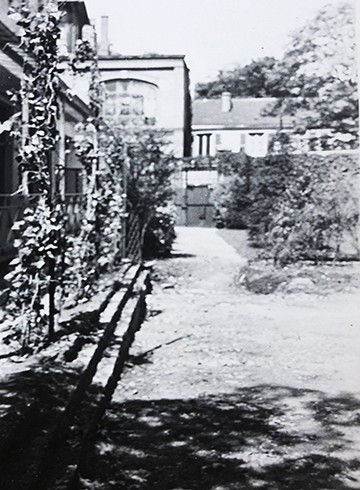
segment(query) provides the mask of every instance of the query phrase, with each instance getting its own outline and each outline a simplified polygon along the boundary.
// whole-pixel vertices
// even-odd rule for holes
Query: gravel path
[[[89,457],[89,470],[83,482],[84,488],[119,489],[281,489],[343,490],[360,488],[360,308],[357,292],[323,296],[299,294],[256,295],[240,291],[234,284],[234,274],[246,261],[212,229],[179,228],[174,258],[158,262],[155,268],[156,281],[149,302],[149,317],[138,334],[132,353],[131,365],[121,381],[93,452]]]

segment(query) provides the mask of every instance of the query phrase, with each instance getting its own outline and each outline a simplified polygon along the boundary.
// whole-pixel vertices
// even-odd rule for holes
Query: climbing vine
[[[122,181],[123,177],[119,157],[122,151],[117,139],[105,124],[100,125],[97,131],[91,123],[87,122],[78,127],[79,135],[76,144],[77,155],[82,163],[85,170],[85,199],[81,227],[78,233],[67,235],[66,261],[68,266],[65,274],[66,278],[65,283],[69,288],[66,294],[72,296],[73,301],[78,301],[89,296],[92,292],[97,280],[102,273],[112,271],[121,258],[121,244],[123,237],[123,222],[125,215],[124,203],[125,199],[122,187]]]
[[[27,196],[28,205],[21,220],[15,223],[13,230],[17,237],[14,244],[18,254],[11,264],[11,270],[6,278],[11,285],[9,296],[8,310],[14,318],[17,329],[16,333],[21,339],[24,349],[44,336],[45,330],[49,338],[53,338],[56,309],[56,301],[58,285],[57,277],[61,261],[61,243],[62,237],[60,231],[63,227],[63,215],[61,203],[57,198],[61,168],[53,162],[52,155],[58,139],[57,128],[59,81],[57,67],[58,63],[57,44],[60,33],[59,27],[60,13],[55,4],[49,2],[41,12],[33,12],[30,8],[23,7],[18,10],[18,24],[22,29],[21,44],[24,54],[24,74],[18,101],[22,109],[20,125],[13,135],[19,141],[17,159],[21,180],[20,191]]]
[[[68,244],[66,252],[66,259],[68,266],[65,283],[69,286],[69,293],[76,302],[91,294],[96,281],[100,274],[112,270],[121,257],[121,244],[123,237],[124,204],[125,198],[122,188],[123,177],[120,156],[122,151],[119,139],[102,118],[102,96],[95,41],[91,42],[86,39],[77,41],[75,52],[69,62],[71,70],[74,76],[87,76],[89,81],[89,116],[85,122],[77,127],[78,131],[76,139],[76,153],[85,171],[85,203],[81,229],[77,235],[71,235],[67,237]]]
[[[48,2],[42,10],[34,12],[26,8],[17,9],[18,23],[22,29],[21,44],[24,54],[24,73],[21,90],[17,101],[21,108],[21,116],[14,134],[18,142],[17,160],[21,181],[19,191],[26,196],[27,206],[21,219],[14,224],[13,231],[16,236],[14,245],[18,253],[5,280],[10,284],[7,310],[10,321],[15,324],[15,336],[21,341],[25,351],[42,342],[45,336],[50,340],[54,338],[55,323],[61,304],[70,299],[76,302],[90,295],[97,279],[102,272],[112,269],[120,253],[121,231],[124,198],[121,188],[121,172],[116,164],[119,152],[117,140],[101,119],[101,91],[95,45],[87,41],[78,41],[74,55],[68,61],[74,75],[89,74],[89,118],[77,128],[76,151],[85,171],[84,207],[82,213],[80,228],[76,233],[68,227],[64,194],[60,188],[64,183],[64,163],[54,157],[59,139],[58,127],[60,98],[66,96],[60,87],[58,46],[60,13],[56,5]]]

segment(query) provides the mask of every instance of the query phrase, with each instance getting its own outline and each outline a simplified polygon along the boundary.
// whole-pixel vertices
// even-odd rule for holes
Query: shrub
[[[224,226],[228,228],[242,229],[247,227],[248,209],[250,203],[249,198],[249,168],[250,158],[243,153],[236,154],[227,152],[217,154],[215,161],[218,169],[220,178],[219,183],[212,193],[212,200],[215,208],[216,220],[218,227]]]
[[[230,166],[230,175],[224,177],[214,193],[216,207],[222,223],[229,228],[248,226],[249,236],[252,242],[266,251],[266,255],[281,265],[306,259],[317,261],[344,258],[343,246],[345,242],[350,243],[352,250],[358,253],[357,230],[359,217],[358,186],[358,156],[346,154],[318,155],[280,153],[269,155],[263,158],[248,159],[246,165]]]
[[[150,221],[156,214],[158,208],[167,206],[173,195],[173,191],[171,179],[175,168],[175,161],[174,157],[167,147],[168,143],[165,134],[139,125],[132,129],[126,128],[123,137],[128,148],[127,191],[127,198],[133,210],[139,218],[141,228],[146,228]],[[132,143],[126,143],[128,138]]]
[[[337,259],[342,256],[341,250],[343,243],[351,238],[353,249],[358,248],[357,239],[357,227],[359,215],[357,185],[357,157],[346,155],[333,155],[329,156],[311,155],[294,155],[290,158],[292,166],[287,179],[285,192],[277,200],[275,211],[271,213],[269,224],[264,238],[267,249],[276,262],[283,264],[299,260],[310,259],[318,262],[322,260]]]
[[[272,216],[277,210],[279,201],[285,193],[287,187],[289,175],[291,171],[292,165],[291,159],[284,153],[279,155],[272,155],[262,158],[256,158],[252,159],[249,181],[249,205],[247,209],[247,223],[251,240],[262,246],[265,245],[265,239],[271,225]]]
[[[176,237],[175,228],[175,220],[172,214],[166,211],[157,211],[155,215],[151,219],[146,229],[144,237],[143,248],[143,258],[167,257],[170,255],[173,243]]]

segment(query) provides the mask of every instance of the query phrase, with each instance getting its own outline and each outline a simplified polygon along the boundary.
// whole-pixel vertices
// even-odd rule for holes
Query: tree
[[[354,5],[350,1],[327,5],[321,9],[314,19],[292,34],[288,48],[280,62],[271,57],[260,58],[243,67],[239,66],[230,71],[220,71],[215,80],[204,83],[199,83],[196,87],[196,97],[214,98],[220,96],[221,92],[228,91],[235,97],[277,97],[277,102],[266,111],[272,115],[285,114],[296,115],[297,124],[296,131],[303,134],[309,129],[328,129],[328,135],[324,137],[322,143],[325,148],[356,148],[358,144],[358,101],[355,14]]]
[[[196,87],[196,96],[199,98],[215,98],[221,95],[222,91],[227,91],[231,93],[233,97],[276,97],[282,94],[281,79],[277,75],[277,68],[278,61],[272,57],[266,57],[253,61],[244,67],[238,66],[231,70],[219,72],[215,80],[203,83],[198,83]]]
[[[311,128],[329,128],[328,147],[356,147],[358,143],[358,103],[357,80],[356,45],[355,13],[353,5],[347,2],[338,4],[329,4],[319,11],[315,18],[301,29],[293,34],[289,47],[282,60],[277,67],[278,75],[283,82],[281,93],[281,98],[273,109],[273,113],[296,114],[299,122],[297,130],[302,131]]]

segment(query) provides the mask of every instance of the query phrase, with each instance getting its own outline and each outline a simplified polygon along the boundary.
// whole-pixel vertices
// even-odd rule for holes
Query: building
[[[202,156],[214,156],[218,151],[244,152],[250,156],[259,157],[266,155],[271,137],[280,130],[291,131],[294,126],[294,120],[289,116],[274,116],[266,115],[265,111],[277,100],[273,98],[232,98],[230,92],[224,92],[220,99],[198,99],[193,102],[193,117],[192,130],[193,140],[192,153],[193,157]]]
[[[110,53],[108,35],[108,19],[104,16],[102,20],[99,47],[99,69],[104,91],[104,117],[115,124],[123,124],[135,116],[141,122],[152,128],[161,130],[165,132],[175,155],[180,158],[191,154],[191,103],[189,87],[189,72],[184,55],[173,55],[151,54],[128,56]]]
[[[125,56],[113,54],[99,56],[99,68],[105,94],[104,117],[115,124],[126,123],[127,119],[136,116],[149,127],[165,131],[176,157],[190,156],[191,145],[190,97],[189,92],[189,72],[183,55],[157,55]]]
[[[179,224],[187,226],[215,226],[215,217],[211,197],[212,190],[217,184],[219,176],[211,158],[221,151],[228,151],[236,153],[243,151],[250,156],[261,157],[267,155],[270,138],[280,130],[291,131],[294,124],[292,118],[266,115],[264,111],[277,100],[272,98],[232,98],[230,93],[224,92],[219,99],[194,99],[192,107],[192,159],[182,167],[182,172],[179,172],[176,190],[176,204]]]
[[[16,107],[11,99],[10,91],[19,91],[23,72],[24,54],[19,46],[19,32],[17,24],[8,15],[9,6],[16,6],[19,2],[12,0],[1,0],[0,5],[0,140],[0,263],[6,261],[13,253],[11,228],[14,222],[20,218],[28,200],[26,189],[21,193],[16,192],[19,187],[19,173],[16,161],[16,143],[10,134],[9,118],[21,109]],[[74,94],[69,97],[65,81],[61,79],[61,95],[59,99],[59,108],[58,125],[59,137],[58,146],[52,157],[65,163],[65,191],[69,212],[77,207],[77,201],[81,191],[81,178],[82,168],[75,155],[71,143],[75,130],[76,125],[88,116],[88,106],[80,97]],[[62,20],[62,41],[67,47],[68,52],[73,51],[76,39],[81,36],[83,28],[89,21],[83,2],[70,1],[61,3],[65,14]],[[28,0],[28,6],[36,10],[45,2],[41,0]]]

